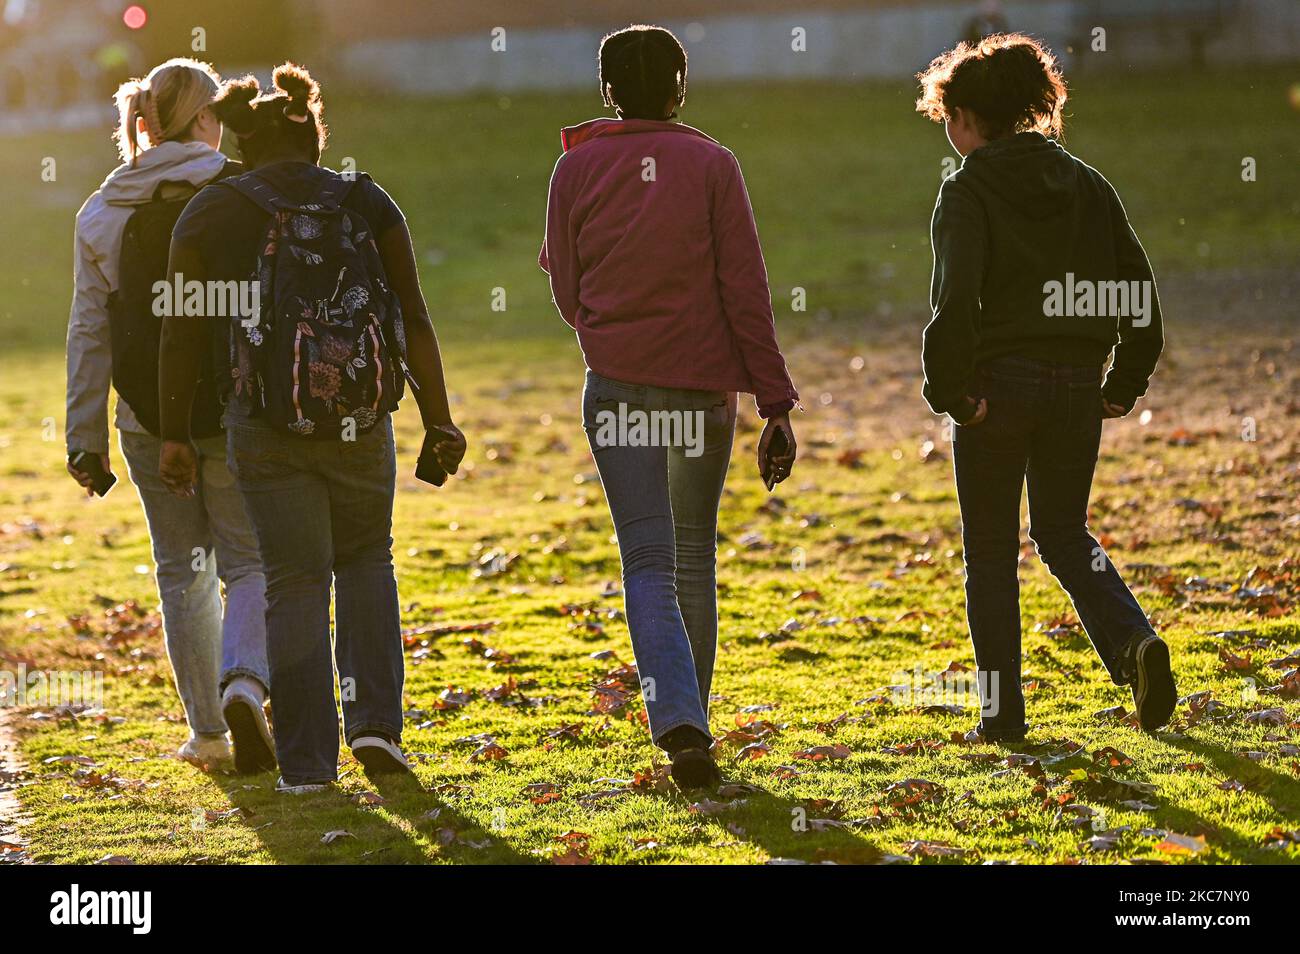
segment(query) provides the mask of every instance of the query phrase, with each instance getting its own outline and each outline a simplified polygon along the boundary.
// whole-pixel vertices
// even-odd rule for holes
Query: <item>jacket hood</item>
[[[960,172],[1028,217],[1034,219],[1043,219],[1055,216],[1074,202],[1078,189],[1079,166],[1076,160],[1058,144],[1036,132],[1025,132],[989,143],[971,152],[963,162]]]
[[[194,188],[203,186],[218,175],[227,160],[224,154],[201,142],[181,142],[169,141],[143,151],[136,159],[134,165],[125,162],[112,171],[100,186],[101,197],[109,205],[128,206],[146,203],[152,198],[158,186],[164,182],[184,183]]]
[[[672,120],[654,121],[655,120],[598,118],[576,125],[563,128],[561,134],[563,150],[567,152],[594,138],[648,132],[673,132],[694,136],[714,143],[713,138],[695,128]]]

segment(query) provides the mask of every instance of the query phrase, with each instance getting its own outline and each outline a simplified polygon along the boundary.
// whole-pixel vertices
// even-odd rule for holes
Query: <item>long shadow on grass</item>
[[[1205,742],[1185,737],[1180,739],[1167,739],[1168,743],[1196,757],[1196,761],[1207,765],[1226,780],[1234,780],[1242,783],[1246,789],[1267,801],[1272,809],[1290,821],[1300,820],[1300,785],[1294,777],[1261,764],[1239,753]]]
[[[778,797],[761,787],[732,801],[728,807],[719,809],[714,796],[703,797],[697,792],[691,797],[705,814],[724,828],[737,840],[751,843],[765,851],[771,858],[809,862],[833,862],[841,864],[874,864],[880,860],[882,852],[861,837],[852,826],[840,827],[836,819],[826,817],[835,813],[808,802]]]
[[[381,802],[336,789],[317,794],[289,795],[274,793],[274,775],[257,776],[227,792],[233,807],[242,809],[246,822],[275,862],[286,864],[421,864],[432,860],[480,864],[535,864],[537,859],[523,854],[427,789],[413,776],[366,779],[366,786]]]

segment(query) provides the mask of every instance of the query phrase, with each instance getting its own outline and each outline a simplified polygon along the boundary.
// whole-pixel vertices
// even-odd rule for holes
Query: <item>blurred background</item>
[[[630,22],[653,20],[677,31],[690,52],[690,93],[681,117],[732,147],[743,164],[757,213],[783,336],[797,340],[830,322],[836,333],[864,343],[883,333],[911,343],[925,320],[930,257],[928,223],[935,192],[954,160],[941,130],[914,113],[915,72],[957,40],[1008,29],[1040,35],[1059,53],[1071,85],[1065,144],[1115,181],[1169,295],[1177,275],[1195,275],[1212,287],[1190,297],[1198,310],[1245,296],[1292,300],[1300,219],[1300,3],[1295,0],[823,0],[700,0],[429,3],[422,0],[227,0],[220,4],[170,0],[0,0],[0,179],[9,233],[23,236],[0,261],[0,327],[9,348],[0,369],[26,351],[56,362],[67,318],[73,217],[79,205],[113,167],[111,95],[117,84],[176,54],[208,59],[226,76],[252,71],[267,79],[272,65],[290,57],[307,64],[322,82],[332,139],[323,162],[338,169],[349,159],[379,180],[404,208],[416,238],[432,310],[444,337],[500,348],[498,336],[551,342],[572,358],[572,339],[554,313],[536,258],[560,127],[602,113],[595,77],[599,37]],[[490,310],[494,287],[508,292],[505,312]],[[795,288],[806,291],[807,311],[791,308]],[[1245,160],[1253,160],[1254,179],[1243,178]]]
[[[196,27],[203,30],[202,46],[225,64],[257,65],[289,55],[315,59],[322,74],[371,89],[417,93],[453,93],[479,89],[510,91],[577,88],[591,83],[594,44],[613,26],[651,18],[677,31],[697,57],[691,72],[701,79],[763,80],[777,78],[857,79],[907,76],[952,41],[1006,29],[1026,31],[1048,40],[1070,65],[1099,70],[1293,61],[1300,53],[1300,5],[1292,0],[994,0],[827,0],[799,4],[774,0],[658,0],[652,6],[630,0],[561,0],[543,5],[511,0],[445,4],[416,0],[374,0],[363,5],[341,0],[230,0],[215,6],[164,0],[132,4],[113,0],[4,0],[0,36],[0,96],[9,123],[41,121],[50,108],[69,109],[99,103],[124,74],[193,47]],[[798,27],[806,41],[798,56],[776,55]],[[1107,31],[1105,57],[1086,57],[1098,26]],[[502,30],[493,52],[506,55],[484,56],[484,36]]]

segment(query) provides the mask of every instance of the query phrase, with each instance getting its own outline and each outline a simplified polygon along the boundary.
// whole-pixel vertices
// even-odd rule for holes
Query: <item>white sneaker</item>
[[[377,736],[361,736],[351,742],[352,754],[363,766],[368,774],[411,773],[411,766],[398,746],[385,738]]]
[[[301,795],[323,792],[331,788],[332,782],[322,782],[295,784],[288,784],[281,776],[277,781],[275,789],[277,793],[296,795]]]
[[[264,711],[265,691],[255,679],[237,676],[224,690],[222,703],[223,715],[232,737],[235,771],[241,774],[251,774],[276,769],[276,761],[272,736]]]
[[[178,749],[177,754],[180,759],[191,763],[204,770],[208,770],[231,760],[231,746],[224,734],[219,736],[193,735]]]

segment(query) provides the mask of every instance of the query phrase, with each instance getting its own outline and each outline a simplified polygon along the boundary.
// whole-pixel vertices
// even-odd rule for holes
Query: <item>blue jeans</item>
[[[688,724],[709,735],[707,712],[717,639],[716,545],[718,508],[731,454],[737,407],[736,394],[618,383],[588,370],[583,398],[583,421],[615,527],[621,558],[625,609],[652,735],[656,743],[672,729]],[[647,420],[645,432],[619,425]],[[652,429],[659,439],[650,444]]]
[[[1102,430],[1101,369],[1061,365],[1009,356],[980,366],[972,397],[987,399],[987,417],[980,424],[957,427],[954,443],[954,467],[962,520],[968,622],[977,662],[984,713],[981,726],[988,733],[1017,733],[1026,728],[1021,683],[1021,627],[1018,576],[1021,490],[1027,482],[1031,537],[1041,558],[1071,598],[1080,621],[1114,682],[1124,684],[1120,656],[1134,634],[1152,632],[1146,615],[1088,528],[1088,505]]]
[[[160,439],[146,433],[121,431],[118,436],[129,474],[142,502],[151,540],[162,613],[165,643],[191,732],[216,735],[226,732],[219,692],[235,676],[251,676],[269,688],[265,620],[265,583],[256,539],[245,506],[226,461],[225,439],[220,436],[195,441],[198,463],[197,493],[191,498],[177,498],[166,489],[159,476]],[[223,609],[221,587],[224,583],[226,599]]]
[[[404,671],[398,598],[391,551],[391,529],[395,487],[395,452],[391,421],[387,415],[353,441],[314,441],[279,432],[232,404],[226,418],[230,460],[258,536],[267,582],[267,630],[277,757],[284,779],[291,784],[336,779],[339,747],[339,724],[335,696],[335,663],[346,740],[377,732],[400,741]],[[336,611],[335,637],[331,647],[330,606],[332,584]]]

